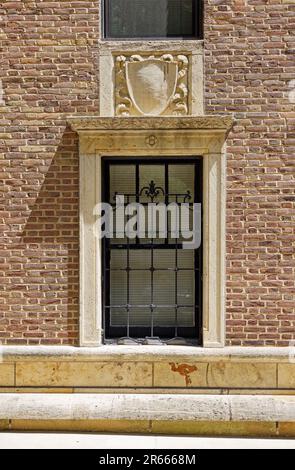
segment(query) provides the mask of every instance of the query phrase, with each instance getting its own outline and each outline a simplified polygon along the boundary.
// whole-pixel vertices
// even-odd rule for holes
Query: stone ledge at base
[[[176,395],[100,394],[0,394],[0,431],[25,431],[86,432],[172,435],[250,437],[295,437],[295,397],[277,396],[255,396],[183,395]]]
[[[7,394],[0,394],[0,420],[97,420],[158,421],[193,421],[228,422],[232,421],[277,422],[295,422],[295,396],[270,396],[264,395],[260,396],[244,395],[197,395],[167,394],[163,395],[155,394],[23,394]]]

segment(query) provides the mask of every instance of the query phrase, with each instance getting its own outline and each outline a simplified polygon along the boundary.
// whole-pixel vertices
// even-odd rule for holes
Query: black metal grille
[[[165,238],[158,238],[159,231],[150,238],[103,239],[103,305],[105,338],[157,338],[168,339],[191,338],[200,342],[201,322],[201,288],[202,252],[201,247],[196,250],[183,250],[182,240],[171,231],[167,220],[168,230]],[[116,195],[124,195],[126,205],[132,202],[140,202],[145,208],[150,202],[181,203],[185,202],[191,205],[195,202],[201,203],[202,190],[201,183],[201,158],[148,160],[121,159],[104,159],[103,168],[103,182],[104,200],[115,206]],[[183,188],[178,192],[173,189],[173,185],[186,184],[177,176],[178,168],[190,175],[191,188]],[[141,172],[150,178],[148,182],[141,185]],[[127,175],[123,190],[116,187],[122,185],[121,174],[123,179]],[[119,179],[112,179],[112,173],[119,175]],[[149,170],[154,170],[158,175],[149,174]],[[175,177],[171,177],[171,168]],[[162,181],[158,182],[160,173]]]

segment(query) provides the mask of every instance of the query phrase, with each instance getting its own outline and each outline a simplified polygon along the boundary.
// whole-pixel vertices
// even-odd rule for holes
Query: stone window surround
[[[203,333],[203,347],[224,347],[225,337],[225,200],[226,166],[225,143],[226,136],[232,125],[232,117],[213,116],[191,117],[131,118],[91,117],[70,117],[68,122],[79,135],[80,183],[80,346],[96,347],[102,345],[101,276],[100,242],[95,236],[95,219],[94,208],[101,199],[101,158],[108,156],[151,156],[186,156],[197,155],[203,157]]]

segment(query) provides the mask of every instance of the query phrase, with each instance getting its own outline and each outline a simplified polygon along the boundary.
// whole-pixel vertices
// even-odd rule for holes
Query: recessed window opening
[[[158,233],[151,236],[129,238],[125,233],[121,238],[103,238],[103,314],[105,338],[125,341],[151,342],[156,341],[178,344],[189,340],[200,343],[202,300],[202,245],[195,249],[183,249],[183,235],[171,230],[172,222],[168,217],[166,233]],[[149,203],[169,205],[171,202],[180,207],[181,203],[187,202],[188,206],[202,202],[202,190],[201,186],[202,162],[200,158],[182,158],[170,158],[152,159],[117,159],[113,158],[103,159],[103,200],[115,208],[116,197],[124,195],[124,206],[131,203],[138,203],[147,211]],[[121,213],[120,217],[126,217],[125,213]]]

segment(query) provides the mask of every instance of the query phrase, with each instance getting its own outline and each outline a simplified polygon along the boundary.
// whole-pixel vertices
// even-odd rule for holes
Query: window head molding
[[[95,226],[96,222],[95,207],[101,200],[101,159],[105,156],[114,156],[124,158],[124,156],[148,156],[152,157],[173,155],[180,157],[199,155],[203,156],[203,287],[203,347],[224,347],[225,333],[225,189],[226,177],[225,168],[226,164],[225,147],[226,137],[233,124],[232,117],[226,116],[139,118],[86,117],[70,117],[68,122],[79,135],[80,169],[80,346],[98,346],[102,344],[101,275],[101,249],[99,240],[95,236]]]
[[[80,135],[86,132],[96,131],[98,135],[103,130],[111,131],[124,130],[133,130],[137,131],[144,130],[173,130],[180,131],[184,130],[201,131],[205,130],[213,136],[217,133],[222,134],[226,137],[232,126],[233,120],[231,116],[206,115],[204,116],[182,117],[151,117],[147,118],[143,117],[110,117],[88,116],[80,116],[68,118],[68,122],[73,130]]]

